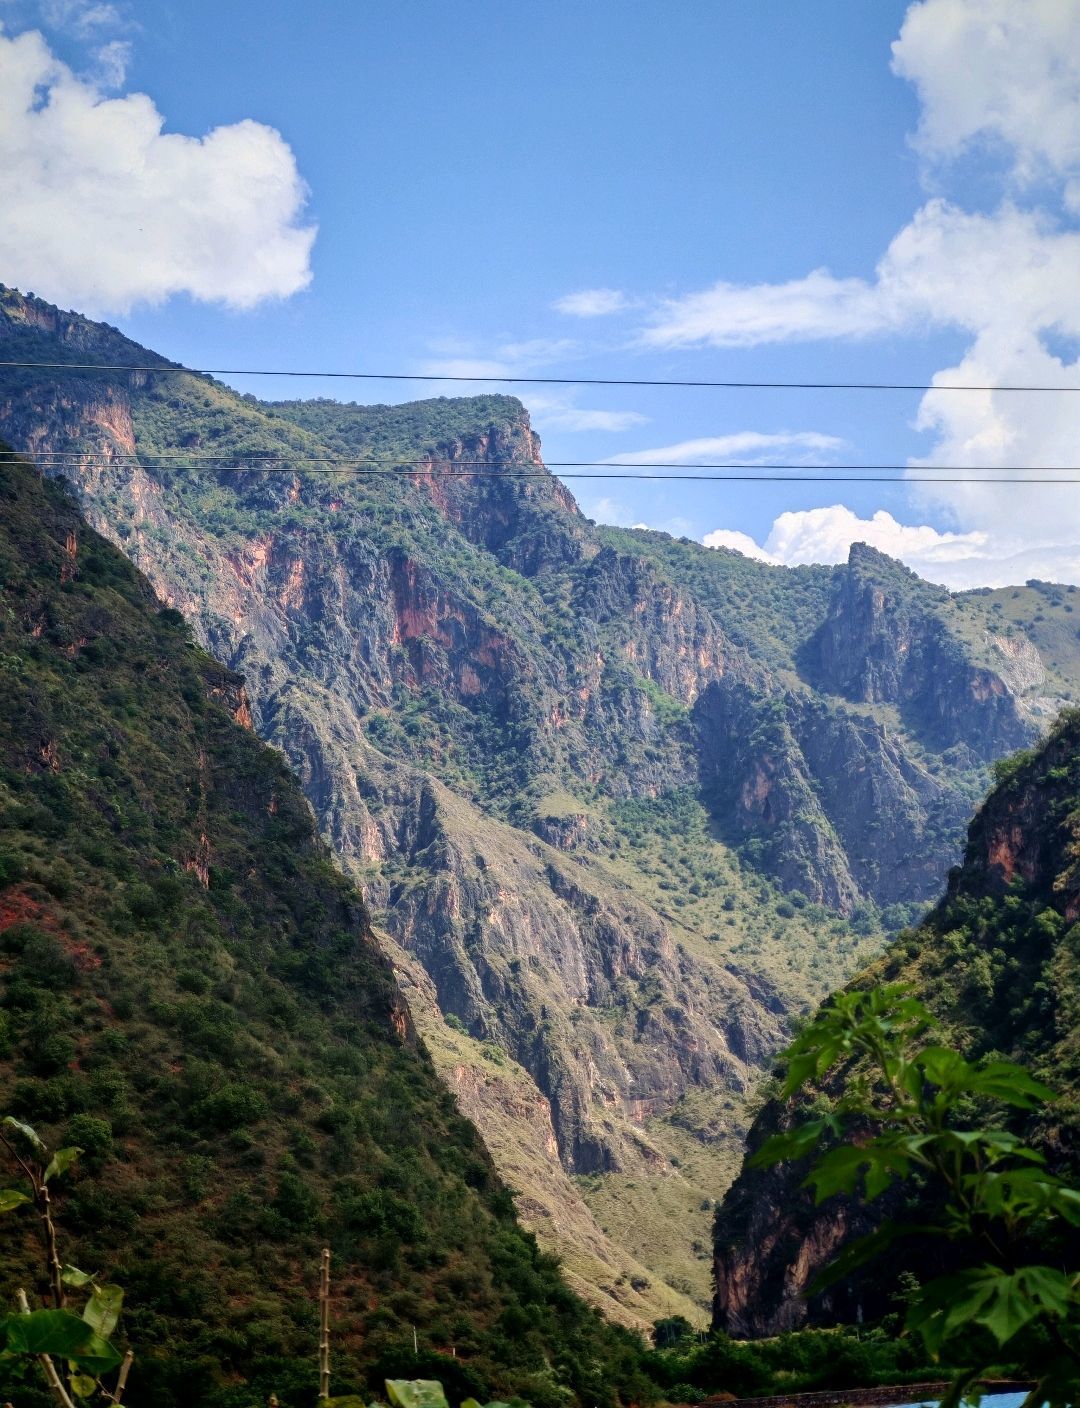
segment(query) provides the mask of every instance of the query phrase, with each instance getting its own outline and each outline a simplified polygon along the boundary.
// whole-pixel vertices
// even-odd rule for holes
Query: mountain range
[[[526,1225],[562,1260],[568,1282],[611,1316],[634,1326],[676,1311],[700,1322],[710,1298],[712,1205],[739,1166],[751,1094],[798,1016],[867,963],[940,892],[995,759],[1038,740],[1062,705],[1080,698],[1080,625],[1075,588],[1043,583],[951,595],[862,544],[842,566],[783,569],[659,533],[593,524],[545,466],[524,405],[501,395],[369,407],[328,401],[260,402],[139,347],[114,329],[9,289],[0,292],[0,360],[1,438],[73,489],[84,515],[146,575],[160,599],[190,623],[200,647],[245,680],[253,727],[291,766],[337,859],[363,891],[377,940],[437,1069],[483,1137]]]

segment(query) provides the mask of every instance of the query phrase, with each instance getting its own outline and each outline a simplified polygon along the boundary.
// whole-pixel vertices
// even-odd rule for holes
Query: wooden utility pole
[[[322,1254],[320,1291],[319,1386],[319,1399],[328,1400],[330,1396],[329,1327],[330,1250],[324,1247]]]

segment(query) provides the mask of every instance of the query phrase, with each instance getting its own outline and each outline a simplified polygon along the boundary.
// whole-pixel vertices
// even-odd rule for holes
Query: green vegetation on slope
[[[830,999],[788,1050],[782,1097],[789,1101],[793,1126],[767,1139],[752,1160],[753,1167],[812,1165],[804,1180],[818,1206],[840,1195],[878,1219],[873,1231],[851,1242],[818,1274],[816,1293],[866,1268],[876,1275],[893,1271],[896,1249],[920,1245],[926,1285],[913,1275],[904,1328],[921,1338],[927,1356],[945,1356],[958,1370],[943,1403],[955,1408],[970,1385],[1007,1363],[1017,1377],[1038,1380],[1029,1408],[1069,1408],[1080,1377],[1080,1191],[1049,1168],[1047,1157],[1010,1126],[1056,1104],[1055,1092],[1019,1063],[995,1058],[970,1061],[941,1041],[940,1028],[926,1005],[911,995],[909,982],[841,992]],[[883,1215],[879,1209],[890,1193],[894,1207]]]
[[[805,1010],[812,1000],[809,993],[829,990],[880,950],[882,917],[873,905],[861,906],[849,919],[809,900],[798,891],[787,894],[717,837],[718,829],[693,787],[664,792],[655,797],[614,801],[610,805],[612,841],[606,864],[623,882],[649,900],[683,942],[721,955],[737,968],[767,977],[793,1011]],[[886,913],[883,921],[898,930],[910,914],[905,906]]]
[[[323,398],[267,403],[267,409],[317,436],[320,442],[339,455],[349,457],[367,456],[396,465],[410,457],[433,455],[451,443],[473,441],[479,426],[513,420],[520,404],[516,397],[496,394],[455,398],[441,397],[395,405],[350,404]]]
[[[1024,1061],[1041,1078],[1063,1091],[1044,1135],[1074,1166],[1080,1166],[1080,928],[1077,922],[1080,881],[1076,860],[1080,831],[1080,710],[1064,712],[1041,747],[1024,751],[996,765],[997,785],[973,822],[963,866],[953,873],[948,896],[920,929],[907,933],[867,976],[910,981],[969,1054],[1003,1053]]]
[[[1040,680],[1036,674],[1027,686],[1030,693],[1075,699],[1080,688],[1077,642],[1080,637],[1080,590],[1074,584],[1062,585],[1032,579],[1022,586],[967,591],[954,596],[956,627],[1000,667],[1004,659],[1028,642],[1034,645],[1046,677]]]
[[[653,563],[665,576],[691,592],[717,615],[734,641],[752,650],[756,659],[781,672],[796,673],[799,648],[825,617],[834,586],[835,576],[833,568],[816,566],[791,568],[775,567],[746,557],[737,552],[710,549],[697,542],[650,530],[626,530],[600,525],[597,532],[602,541],[623,552],[643,556]]]
[[[520,1228],[483,1147],[413,1040],[387,966],[372,941],[362,904],[315,837],[308,807],[279,758],[232,718],[246,707],[239,680],[193,646],[181,617],[160,607],[132,566],[84,524],[62,490],[9,463],[0,469],[0,1067],[6,1110],[87,1151],[61,1216],[77,1264],[107,1270],[127,1291],[126,1331],[140,1348],[132,1396],[159,1404],[243,1405],[272,1391],[295,1405],[313,1394],[318,1247],[334,1249],[338,1382],[432,1371],[462,1391],[516,1393],[553,1408],[571,1392],[590,1404],[641,1393],[634,1338],[605,1325],[562,1286],[555,1265]],[[23,1231],[9,1220],[0,1231],[0,1268],[7,1297],[37,1262]]]
[[[1061,1094],[1053,1105],[1018,1124],[1018,1131],[1046,1152],[1053,1171],[1076,1174],[1080,1131],[1080,874],[1076,859],[1080,842],[1080,711],[1067,711],[1043,744],[996,765],[998,782],[971,825],[964,863],[952,872],[947,895],[919,928],[903,933],[887,954],[854,981],[859,989],[887,980],[907,982],[941,1022],[946,1038],[970,1059],[1003,1057],[1019,1061]],[[761,1170],[747,1164],[720,1206],[716,1219],[717,1323],[737,1333],[764,1334],[799,1321],[807,1310],[800,1297],[819,1268],[847,1239],[871,1231],[880,1217],[894,1213],[885,1198],[880,1209],[855,1209],[845,1199],[830,1199],[817,1209],[799,1184],[805,1169]],[[826,1323],[882,1312],[894,1287],[877,1271],[871,1278],[857,1274],[809,1302],[810,1317]],[[891,1251],[888,1276],[896,1278],[906,1271],[922,1276],[937,1255],[914,1237]],[[785,1116],[775,1100],[766,1103],[750,1135],[751,1151],[784,1125]],[[767,1224],[771,1240],[763,1252],[760,1239]]]
[[[741,1397],[785,1395],[795,1393],[935,1381],[941,1378],[942,1366],[932,1362],[918,1339],[900,1336],[902,1317],[894,1311],[883,1322],[871,1326],[792,1331],[769,1339],[752,1342],[735,1340],[724,1334],[713,1334],[703,1343],[695,1343],[693,1336],[685,1335],[682,1343],[654,1351],[646,1357],[647,1371],[661,1384],[665,1397],[674,1403],[694,1403],[709,1396],[726,1393]]]

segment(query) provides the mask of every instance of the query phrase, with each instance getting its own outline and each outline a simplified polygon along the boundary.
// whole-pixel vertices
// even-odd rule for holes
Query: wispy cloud
[[[80,76],[97,88],[107,91],[119,89],[125,80],[132,53],[130,35],[138,29],[127,0],[117,4],[99,0],[0,0],[0,19],[5,18],[17,28],[38,27],[50,34],[60,35],[84,50],[84,57],[76,66]]]
[[[697,438],[657,447],[620,453],[608,458],[605,463],[619,465],[668,464],[722,462],[738,459],[748,463],[771,459],[780,454],[793,463],[843,449],[845,442],[837,437],[810,431],[769,433],[743,431],[718,436]]]
[[[648,423],[648,417],[632,409],[614,409],[579,406],[575,388],[545,387],[535,390],[528,386],[500,383],[499,378],[527,378],[531,374],[543,374],[562,359],[580,354],[580,344],[570,339],[535,338],[502,343],[491,357],[473,355],[469,344],[456,339],[443,339],[433,345],[433,350],[441,354],[423,361],[418,369],[424,375],[478,378],[490,383],[492,389],[501,389],[516,394],[525,402],[535,427],[541,431],[594,432],[621,433]]]
[[[41,18],[48,27],[65,30],[80,38],[92,37],[107,29],[122,25],[124,19],[118,6],[101,0],[40,0]]]
[[[676,537],[685,536],[692,532],[692,524],[681,516],[671,516],[654,523],[640,521],[640,510],[635,510],[618,499],[608,496],[602,496],[598,498],[579,501],[579,505],[586,516],[599,522],[618,527],[665,532]]]
[[[531,373],[540,373],[559,360],[579,353],[580,345],[572,339],[539,337],[530,339],[503,342],[485,351],[479,351],[472,342],[458,338],[442,338],[430,343],[431,356],[421,363],[419,370],[429,375],[484,377],[526,377]]]
[[[890,321],[879,289],[859,278],[837,279],[826,270],[817,270],[801,279],[779,284],[738,285],[722,281],[705,290],[662,301],[641,334],[642,344],[666,348],[702,345],[725,347],[750,346],[764,343],[866,335],[884,329]]]
[[[702,345],[731,346],[810,340],[829,340],[951,327],[979,335],[1036,334],[1053,329],[1072,335],[1080,334],[1080,232],[1064,229],[1050,216],[1007,204],[994,214],[970,214],[941,198],[928,202],[893,240],[871,279],[839,278],[820,270],[794,282],[740,286],[722,283],[710,289],[664,303],[641,334],[643,343],[667,347]]]
[[[598,522],[620,527],[639,526],[634,522],[637,516],[630,506],[613,497],[605,495],[593,498],[587,497],[579,500],[579,506],[585,516]]]
[[[462,356],[460,357],[438,357],[422,361],[417,368],[418,373],[427,376],[459,377],[489,379],[494,382],[503,377],[508,377],[521,373],[512,364],[501,360]]]
[[[556,300],[552,306],[555,310],[563,315],[587,319],[610,316],[626,310],[634,306],[634,302],[621,290],[609,288],[592,288],[569,293]]]
[[[497,349],[497,355],[510,361],[535,368],[539,366],[549,365],[559,360],[580,355],[582,350],[580,343],[574,339],[537,337],[530,339],[503,343]]]
[[[635,410],[590,408],[577,406],[575,393],[569,390],[564,393],[545,393],[526,392],[524,396],[534,424],[541,430],[563,430],[573,432],[596,432],[622,433],[646,424],[649,417]]]
[[[117,90],[123,86],[131,59],[132,45],[130,41],[121,39],[113,39],[99,46],[94,53],[94,67],[92,75],[98,86],[106,90]]]

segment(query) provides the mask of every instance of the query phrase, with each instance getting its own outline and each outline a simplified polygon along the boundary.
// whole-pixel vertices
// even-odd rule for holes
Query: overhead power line
[[[516,375],[384,372],[264,368],[192,368],[176,365],[104,364],[0,360],[0,368],[121,373],[185,374],[211,376],[248,376],[375,381],[451,382],[455,383],[584,386],[668,387],[740,390],[832,390],[925,392],[934,391],[967,392],[1028,392],[1039,393],[1080,392],[1080,385],[950,384],[875,382],[677,379],[653,378],[523,376]]]
[[[336,469],[389,467],[395,470],[416,467],[427,473],[454,473],[476,468],[496,473],[515,473],[531,469],[542,476],[547,471],[557,469],[607,469],[612,477],[633,477],[626,472],[637,470],[810,470],[840,472],[882,471],[975,473],[1080,473],[1080,465],[1046,466],[1024,465],[987,466],[892,462],[837,464],[814,462],[706,461],[546,461],[536,467],[522,461],[498,467],[488,458],[452,458],[435,452],[422,458],[410,459],[397,456],[315,456],[285,451],[241,451],[230,453],[190,451],[140,451],[123,453],[122,458],[163,468],[199,467],[229,472],[294,472],[297,466],[325,466]],[[74,450],[40,451],[31,456],[38,461],[75,465],[87,462],[87,455]],[[18,451],[0,451],[0,457],[27,458]],[[304,469],[311,474],[320,470]]]
[[[833,473],[804,473],[804,466],[724,466],[739,469],[739,473],[686,474],[576,471],[560,474],[557,480],[641,481],[730,483],[746,482],[878,484],[885,483],[1068,485],[1080,483],[1080,477],[1062,478],[1010,477],[956,473],[931,476],[917,473],[893,474],[836,473],[834,466],[812,466]],[[471,479],[532,479],[555,483],[556,479],[547,468],[490,468],[433,470],[429,468],[397,467],[322,466],[301,471],[259,465],[227,466],[211,463],[182,464],[171,460],[167,466],[153,464],[151,468],[185,469],[198,473],[300,473],[368,479]],[[142,468],[139,458],[73,455],[68,459],[49,459],[47,454],[39,456],[22,455],[18,458],[40,459],[42,468]],[[1055,472],[1080,476],[1080,467],[1068,467]]]

